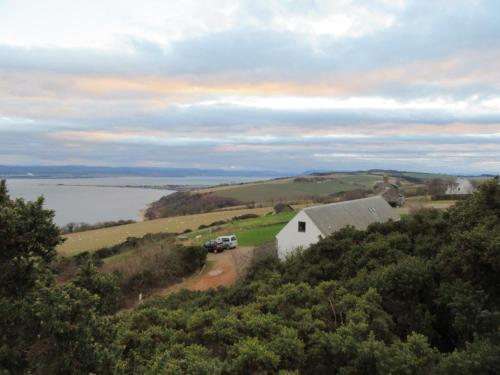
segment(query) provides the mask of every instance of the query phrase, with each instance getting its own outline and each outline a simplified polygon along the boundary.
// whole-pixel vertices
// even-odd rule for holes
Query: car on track
[[[224,246],[225,249],[233,249],[237,247],[238,246],[238,242],[237,238],[234,234],[230,234],[232,235],[219,236],[216,240],[221,242]]]
[[[203,246],[208,252],[212,252],[216,254],[216,253],[223,252],[225,249],[226,248],[224,244],[220,241],[212,239],[205,242]]]

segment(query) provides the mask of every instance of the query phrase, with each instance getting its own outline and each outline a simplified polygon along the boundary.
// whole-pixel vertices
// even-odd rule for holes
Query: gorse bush
[[[137,299],[139,294],[146,296],[156,289],[161,288],[180,281],[202,267],[206,263],[207,252],[204,248],[197,246],[184,246],[176,244],[174,236],[166,234],[146,236],[123,244],[120,255],[108,262],[102,264],[98,263],[101,273],[114,276],[120,291],[121,303],[116,305],[115,310]]]
[[[0,312],[2,316],[0,323],[0,374],[87,374],[91,372],[110,373],[114,368],[114,359],[117,353],[112,348],[112,340],[115,334],[114,328],[109,320],[103,316],[105,310],[100,297],[84,287],[71,283],[57,287],[48,265],[56,256],[55,246],[62,242],[58,229],[53,222],[54,212],[43,209],[43,198],[33,202],[26,202],[21,199],[11,200],[5,187],[5,181],[0,181]]]
[[[218,373],[276,373],[284,371],[312,374],[444,374],[497,373],[500,368],[500,341],[498,330],[500,319],[500,188],[497,180],[486,183],[475,195],[446,211],[422,210],[397,222],[371,225],[365,232],[347,227],[306,250],[295,254],[283,263],[268,256],[256,257],[245,280],[230,288],[216,292],[192,293],[187,292],[154,302],[124,319],[122,328],[131,330],[129,337],[143,337],[146,342],[120,342],[134,352],[143,354],[141,363],[135,362],[133,366],[124,358],[129,372],[147,370],[156,357],[154,352],[145,355],[144,348],[152,343],[135,328],[134,320],[140,316],[142,326],[157,332],[169,332],[170,339],[161,345],[202,345],[223,364]]]
[[[0,362],[6,370],[14,373],[189,374],[496,374],[500,368],[500,187],[497,179],[483,184],[477,193],[446,211],[422,210],[399,221],[372,225],[365,232],[346,228],[282,262],[264,252],[254,260],[246,277],[230,288],[197,292],[184,291],[148,302],[140,308],[111,317],[104,315],[113,295],[112,280],[98,278],[92,269],[83,268],[78,280],[63,287],[55,287],[43,267],[43,259],[21,295],[8,292],[9,288],[2,288],[2,342]],[[195,251],[182,253],[184,257],[199,259]]]
[[[142,237],[128,237],[124,242],[111,246],[98,249],[92,252],[84,251],[72,257],[75,261],[79,265],[91,258],[94,262],[98,264],[102,263],[102,260],[121,253],[135,249],[142,246],[144,247],[153,246],[158,242],[172,243],[175,239],[175,234],[159,232],[161,233],[155,233],[147,234]]]

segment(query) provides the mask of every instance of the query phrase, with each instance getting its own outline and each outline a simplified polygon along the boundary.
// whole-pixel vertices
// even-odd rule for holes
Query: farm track
[[[254,247],[238,247],[237,249],[227,250],[222,253],[216,254],[209,253],[207,259],[208,266],[200,273],[192,276],[177,284],[172,285],[154,294],[153,296],[163,296],[185,289],[193,291],[202,291],[221,286],[227,287],[234,283],[237,279],[243,275],[253,256]]]

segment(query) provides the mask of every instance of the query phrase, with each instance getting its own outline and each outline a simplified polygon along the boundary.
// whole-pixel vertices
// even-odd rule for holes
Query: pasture
[[[261,227],[252,228],[238,232],[236,234],[238,238],[238,241],[241,246],[257,246],[261,245],[266,242],[274,240],[279,231],[287,224],[285,223],[279,223],[277,224],[272,224],[267,226]]]
[[[239,246],[258,246],[267,241],[273,240],[275,236],[283,227],[287,222],[293,218],[297,211],[292,212],[278,214],[262,216],[262,217],[232,222],[227,224],[197,231],[190,234],[188,240],[194,244],[203,244],[206,240],[223,235],[234,234],[238,237]]]
[[[92,251],[104,247],[115,245],[124,241],[129,237],[141,237],[149,233],[158,233],[162,232],[177,233],[181,233],[188,229],[195,230],[202,224],[207,225],[215,221],[222,220],[228,220],[235,216],[252,213],[262,216],[272,211],[272,207],[259,207],[259,208],[231,210],[165,218],[141,222],[119,226],[69,234],[64,236],[65,242],[58,247],[58,252],[64,256],[72,256],[84,251]]]
[[[429,196],[419,196],[407,198],[403,207],[398,208],[398,212],[402,215],[405,215],[410,213],[412,209],[429,208],[442,209],[446,209],[454,205],[457,202],[454,200],[441,200],[435,201],[431,200]]]
[[[246,184],[229,186],[225,186],[218,188],[211,188],[208,190],[219,196],[231,198],[244,202],[266,202],[283,201],[306,200],[316,196],[320,196],[363,188],[371,188],[374,182],[381,179],[380,175],[364,174],[339,174],[337,175],[327,176],[333,179],[322,181],[295,181],[291,179],[272,180],[267,182]]]

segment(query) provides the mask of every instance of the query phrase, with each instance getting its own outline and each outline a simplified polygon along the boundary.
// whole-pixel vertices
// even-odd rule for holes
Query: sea
[[[106,221],[127,220],[141,221],[143,212],[149,204],[166,195],[173,194],[173,190],[158,189],[153,187],[169,185],[194,186],[210,186],[222,184],[248,182],[269,179],[269,177],[226,177],[129,177],[64,178],[7,178],[7,187],[12,198],[22,198],[26,200],[33,200],[40,196],[45,198],[45,207],[55,211],[55,222],[59,227],[71,222],[93,224]]]

